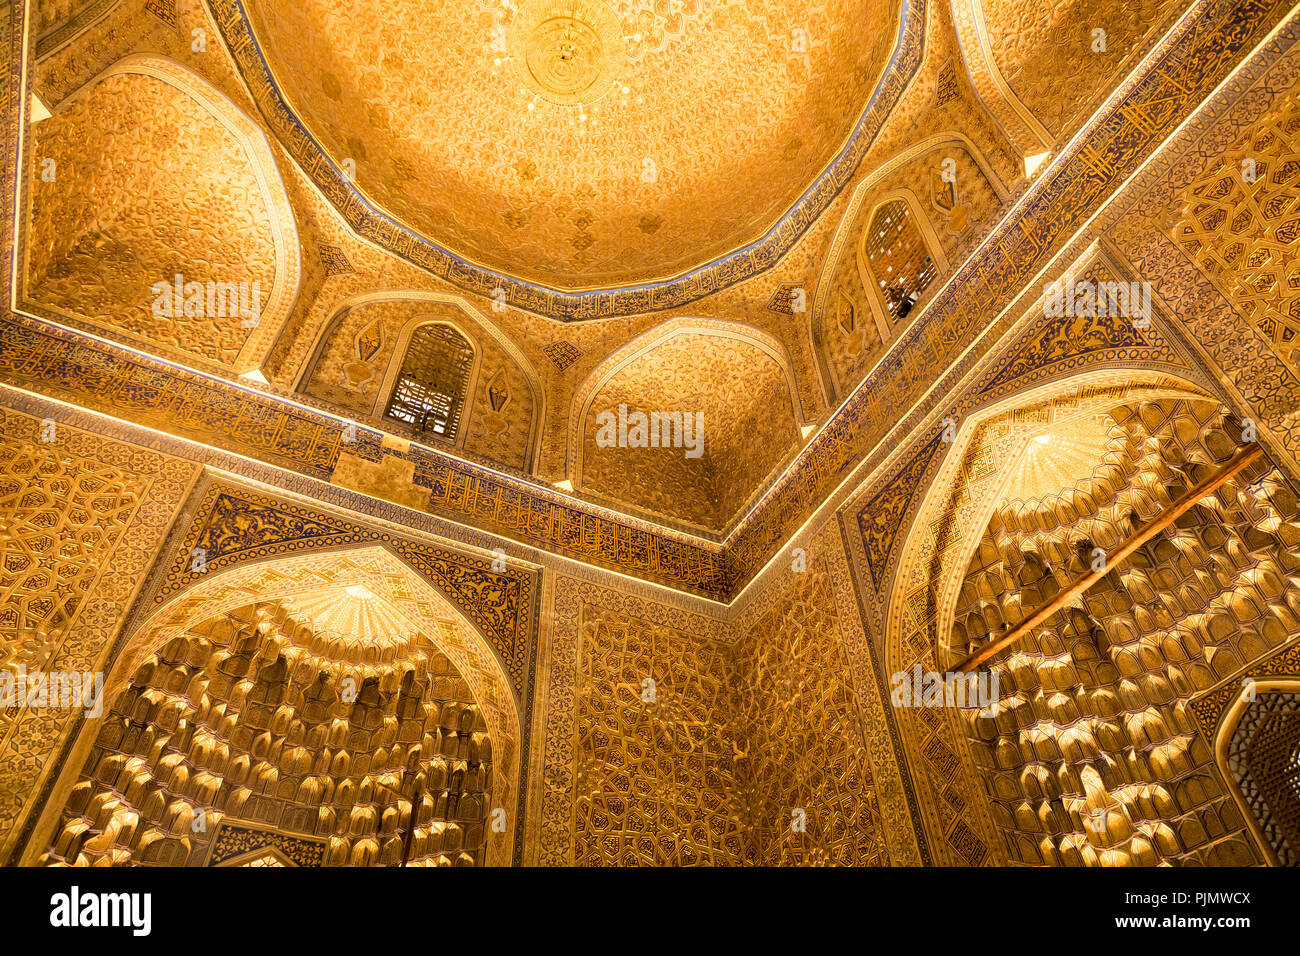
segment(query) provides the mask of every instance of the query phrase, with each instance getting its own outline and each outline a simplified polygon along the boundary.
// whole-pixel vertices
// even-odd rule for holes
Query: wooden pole
[[[416,817],[418,810],[417,800],[414,796],[410,798],[411,804],[410,819],[403,838],[403,852],[399,866],[407,867],[413,843],[413,837],[416,826]],[[375,785],[379,788],[386,790],[400,798],[404,798],[405,794],[376,780]],[[415,772],[407,770],[403,770],[403,787]]]
[[[1136,550],[1160,532],[1172,525],[1174,521],[1262,456],[1263,447],[1254,441],[1242,448],[1217,472],[1194,487],[1147,525],[1128,539],[1112,554],[1106,555],[1105,569],[1093,571],[1062,591],[1018,624],[987,645],[967,657],[958,667],[957,672],[968,673],[1006,648],[1016,643],[1075,598],[1085,592],[1109,571],[1115,568]]]

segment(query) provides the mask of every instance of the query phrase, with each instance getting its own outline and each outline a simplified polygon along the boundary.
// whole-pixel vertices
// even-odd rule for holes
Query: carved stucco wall
[[[642,864],[701,860],[749,865],[916,864],[921,860],[895,753],[896,744],[855,602],[849,570],[833,521],[812,534],[800,561],[761,586],[732,621],[675,608],[671,603],[562,576],[556,578],[548,677],[549,693],[539,807],[539,863]],[[642,700],[646,679],[653,679],[657,703]]]
[[[648,864],[693,865],[738,865],[747,859],[742,791],[737,778],[737,753],[732,729],[730,649],[727,645],[669,627],[588,605],[582,611],[580,660],[575,688],[574,861],[577,865]]]
[[[580,864],[710,863],[773,865],[884,865],[891,857],[859,699],[855,689],[829,570],[820,558],[772,587],[750,618],[728,629],[729,643],[590,604],[583,605],[576,694],[573,839],[574,861]],[[643,700],[647,678],[654,681],[655,703]],[[874,728],[879,749],[880,722]]]
[[[1300,88],[1296,86],[1277,99],[1268,112],[1253,123],[1249,132],[1232,143],[1218,162],[1209,164],[1175,199],[1175,221],[1167,227],[1167,234],[1230,301],[1233,307],[1295,372],[1300,366],[1300,264],[1295,257],[1300,238]]]
[[[777,596],[740,637],[735,648],[734,713],[743,759],[739,761],[756,864],[764,865],[882,865],[890,861],[877,787],[867,749],[862,705],[854,686],[829,570],[822,559],[774,584]]]
[[[106,654],[181,502],[197,472],[198,466],[127,443],[109,440],[62,417],[57,421],[37,418],[14,409],[3,409],[0,435],[0,599],[0,659],[8,672],[41,666],[50,671],[87,672],[104,668]],[[77,710],[20,708],[0,710],[0,832],[4,858],[15,850],[20,826],[39,805],[42,784],[54,768],[56,750],[79,714]]]

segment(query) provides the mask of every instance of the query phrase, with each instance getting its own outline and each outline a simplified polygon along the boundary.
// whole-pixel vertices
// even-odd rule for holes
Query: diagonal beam
[[[1190,490],[1152,521],[1129,538],[1112,554],[1107,555],[1104,570],[1091,572],[1057,595],[1004,634],[969,656],[955,669],[960,673],[968,673],[1006,648],[1016,643],[1119,565],[1136,550],[1172,524],[1183,514],[1263,456],[1263,447],[1255,441],[1239,450],[1224,466]]]

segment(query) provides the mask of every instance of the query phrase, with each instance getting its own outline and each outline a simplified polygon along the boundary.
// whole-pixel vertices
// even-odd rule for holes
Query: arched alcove
[[[935,294],[949,274],[949,264],[960,261],[1010,195],[977,143],[962,133],[950,131],[913,143],[876,167],[855,186],[839,222],[820,271],[808,324],[826,401],[834,405],[852,391],[900,333],[918,317],[918,307]],[[914,225],[937,273],[902,318],[887,309],[878,280],[871,275],[864,249],[876,234],[869,227],[882,206],[903,201],[908,223]]]
[[[486,640],[435,588],[384,547],[375,545],[257,562],[214,573],[169,600],[135,630],[107,676],[103,714],[85,721],[27,853],[30,862],[214,865],[251,850],[276,848],[298,865],[503,865],[511,860],[515,827],[491,825],[518,812],[520,725],[508,679]]]
[[[139,54],[125,57],[54,107],[53,115],[32,128],[25,296],[36,308],[49,308],[125,341],[193,361],[212,363],[243,373],[260,368],[292,308],[299,286],[300,248],[293,216],[271,149],[261,128],[215,87],[180,63],[159,56]]]
[[[1287,483],[1271,464],[1262,464],[1235,480],[1065,608],[985,668],[1000,687],[996,709],[895,707],[907,760],[920,794],[924,822],[935,857],[963,861],[954,840],[977,838],[998,862],[1091,865],[1252,862],[1257,856],[1191,715],[1191,697],[1284,639],[1293,601],[1279,569],[1295,563],[1267,529],[1296,503]],[[1073,377],[1006,400],[967,421],[917,509],[890,586],[885,638],[885,672],[944,672],[1090,570],[1096,549],[1111,550],[1240,448],[1240,425],[1196,388],[1157,376],[1109,389],[1080,385],[1111,373]],[[1214,556],[1224,549],[1237,556],[1231,569]]]
[[[775,338],[745,325],[713,320],[677,319],[644,333],[600,363],[575,392],[569,426],[568,474],[576,490],[695,528],[718,532],[733,519],[777,466],[795,452],[804,423],[795,380],[787,352]],[[648,445],[637,447],[633,441],[604,444],[602,425],[633,414],[678,416],[689,424],[702,423],[698,449],[674,440],[678,419],[666,426],[662,441],[653,430]]]

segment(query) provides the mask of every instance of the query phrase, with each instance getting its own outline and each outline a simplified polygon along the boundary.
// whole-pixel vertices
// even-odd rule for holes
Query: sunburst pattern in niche
[[[1006,500],[1041,506],[1046,498],[1067,496],[1076,489],[1088,492],[1103,482],[1102,472],[1121,462],[1129,438],[1107,415],[1102,414],[1059,425],[1031,437],[1018,458],[1005,492]]]
[[[202,865],[221,822],[245,823],[322,843],[324,865],[473,865],[483,862],[485,821],[492,784],[492,748],[487,726],[466,681],[445,655],[362,583],[229,609],[173,637],[140,664],[107,713],[43,862],[55,865]]]
[[[724,0],[705,4],[532,0],[508,4],[415,0],[307,0],[291,4],[248,0],[253,29],[289,101],[334,161],[355,160],[358,188],[411,228],[457,254],[522,278],[565,289],[621,285],[674,275],[746,245],[775,224],[837,154],[865,108],[897,40],[900,0]]]
[[[419,636],[417,630],[407,618],[363,584],[357,583],[334,589],[312,591],[285,601],[286,607],[299,611],[313,623],[315,637],[324,641],[343,641],[345,646],[360,649],[364,657],[391,663],[399,653],[407,650]]]

